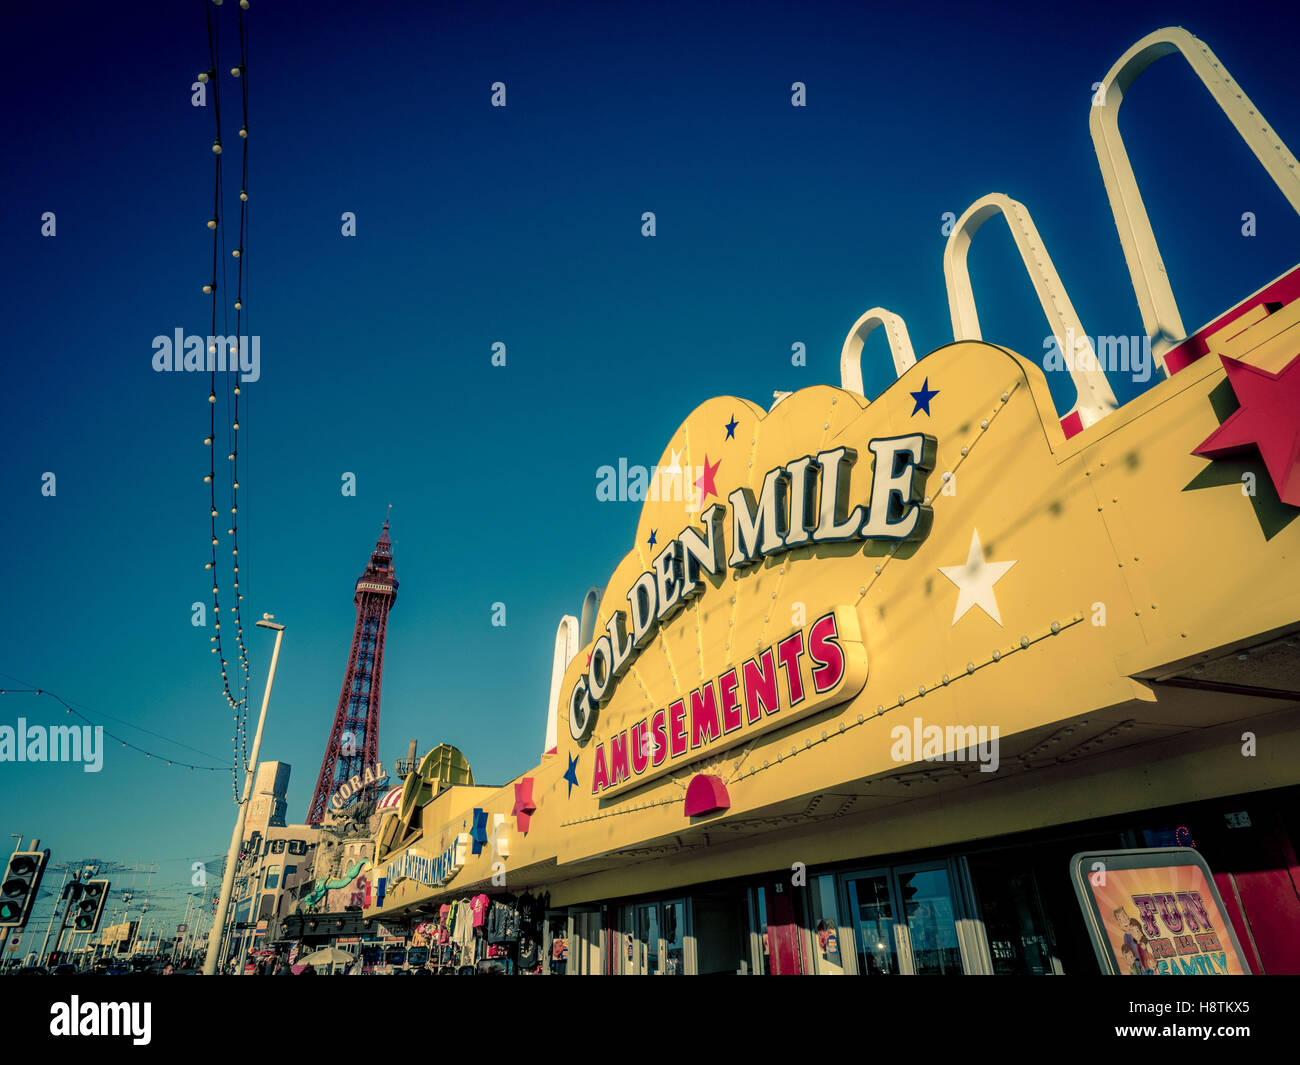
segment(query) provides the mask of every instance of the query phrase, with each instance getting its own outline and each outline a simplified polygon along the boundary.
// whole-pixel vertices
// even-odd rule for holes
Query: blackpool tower
[[[354,595],[357,615],[348,663],[337,707],[307,819],[307,824],[318,825],[323,821],[331,795],[346,781],[377,763],[382,669],[388,613],[396,598],[398,584],[393,566],[387,519],[367,567],[356,583]]]

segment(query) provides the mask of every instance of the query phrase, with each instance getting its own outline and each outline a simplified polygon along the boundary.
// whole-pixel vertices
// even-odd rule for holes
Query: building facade
[[[957,220],[943,262],[956,341],[916,360],[901,320],[878,307],[862,316],[845,341],[841,383],[780,394],[770,409],[731,395],[705,400],[672,435],[643,489],[641,513],[623,561],[560,630],[541,762],[502,787],[435,786],[436,775],[415,772],[375,842],[377,892],[366,916],[449,932],[457,965],[503,959],[508,970],[584,973],[981,974],[1300,972],[1300,267],[1285,274],[1186,336],[1113,124],[1122,92],[1154,58],[1181,51],[1290,196],[1296,166],[1275,168],[1248,101],[1201,41],[1171,28],[1138,41],[1102,82],[1092,130],[1142,312],[1158,382],[1122,406],[1109,385],[1119,352],[1086,336],[1023,205],[994,193]],[[1057,339],[1057,356],[1041,365],[981,339],[965,259],[971,236],[988,216],[1004,213]],[[898,380],[868,403],[859,363],[866,334],[880,324],[888,332]],[[1126,861],[1182,861],[1176,892],[1135,891]],[[1078,399],[1058,411],[1046,373],[1070,374]]]

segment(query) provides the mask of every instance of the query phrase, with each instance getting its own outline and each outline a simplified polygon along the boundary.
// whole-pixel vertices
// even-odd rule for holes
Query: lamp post
[[[250,755],[243,793],[226,859],[216,916],[213,925],[213,933],[209,936],[203,969],[204,975],[215,975],[221,936],[219,929],[224,929],[246,817],[247,807],[256,770],[265,721],[283,635],[284,626],[273,621],[273,615],[265,614],[256,626],[276,631],[275,641],[257,727]]]

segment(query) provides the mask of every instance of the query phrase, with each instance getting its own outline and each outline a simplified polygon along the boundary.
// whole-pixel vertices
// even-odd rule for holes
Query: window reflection
[[[915,973],[922,975],[949,975],[963,973],[957,938],[953,906],[947,873],[943,868],[898,873],[899,888],[903,899]]]
[[[886,875],[880,874],[852,879],[847,883],[850,915],[853,922],[859,973],[866,975],[895,974],[899,972],[894,933],[894,914]]]

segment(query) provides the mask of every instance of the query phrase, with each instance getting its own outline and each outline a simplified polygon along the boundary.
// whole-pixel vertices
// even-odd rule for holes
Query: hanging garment
[[[473,928],[481,928],[485,925],[487,918],[487,914],[491,901],[486,894],[479,894],[473,898],[470,905],[473,912]]]
[[[461,947],[467,947],[472,942],[473,934],[473,917],[469,906],[463,901],[458,901],[455,905],[455,918],[451,937],[453,942]]]

